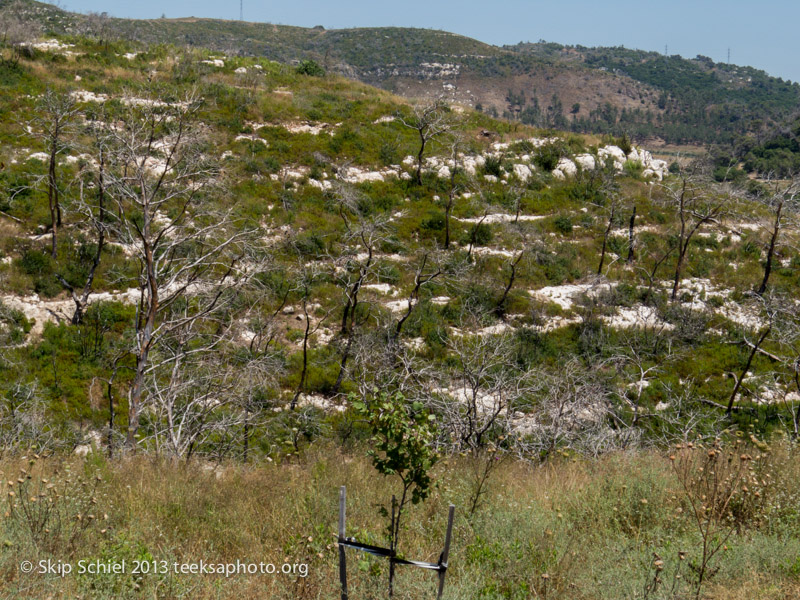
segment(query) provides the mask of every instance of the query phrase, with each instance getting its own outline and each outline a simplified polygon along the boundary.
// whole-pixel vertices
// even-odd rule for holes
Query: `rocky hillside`
[[[511,453],[548,453],[561,446],[589,453],[687,435],[714,435],[732,423],[757,421],[762,429],[797,426],[799,396],[792,376],[796,346],[798,270],[795,186],[751,182],[744,190],[713,179],[702,164],[667,164],[624,138],[583,137],[511,124],[442,100],[409,105],[395,95],[336,76],[310,74],[306,68],[218,52],[70,37],[30,41],[5,49],[0,69],[0,219],[3,393],[18,400],[28,425],[6,423],[26,441],[47,433],[64,444],[137,444],[174,453],[276,453],[270,440],[285,437],[295,445],[314,439],[350,410],[352,397],[373,395],[382,386],[416,398],[441,419],[442,447],[460,447],[456,434],[469,412],[488,434]],[[179,428],[169,415],[178,409],[186,420]]]
[[[283,62],[313,59],[327,69],[408,97],[433,97],[445,93],[453,101],[533,125],[587,133],[625,133],[637,139],[670,144],[731,144],[745,134],[761,135],[782,122],[799,107],[800,88],[754,68],[715,63],[705,56],[691,59],[618,48],[586,48],[544,43],[497,47],[443,31],[401,28],[373,28],[333,30],[194,18],[143,20],[139,21],[77,15],[26,0],[24,12],[46,30],[62,34],[90,32],[101,38],[111,36],[148,43],[167,43],[208,48],[234,55],[259,56]]]

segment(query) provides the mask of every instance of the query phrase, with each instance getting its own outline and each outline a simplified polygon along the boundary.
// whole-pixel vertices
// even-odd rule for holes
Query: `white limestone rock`
[[[623,150],[616,146],[606,146],[598,150],[598,157],[602,163],[605,163],[609,157],[612,159],[614,168],[618,171],[622,171],[624,164],[627,159],[627,157]]]
[[[524,164],[514,164],[513,169],[514,174],[520,181],[525,182],[532,176],[532,172],[529,166]]]
[[[587,171],[593,171],[596,167],[596,162],[594,156],[590,154],[580,154],[575,157],[575,162],[582,170]]]
[[[561,158],[558,163],[556,169],[562,172],[564,176],[571,177],[575,176],[577,173],[577,168],[575,163],[571,159],[567,158]]]

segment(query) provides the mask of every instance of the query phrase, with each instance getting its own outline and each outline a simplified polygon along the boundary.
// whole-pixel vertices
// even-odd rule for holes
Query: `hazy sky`
[[[733,63],[761,68],[775,76],[800,82],[800,54],[794,45],[800,20],[800,3],[796,0],[674,0],[627,2],[620,0],[526,0],[404,0],[397,2],[358,0],[295,0],[286,1],[244,0],[244,20],[303,26],[322,25],[328,29],[363,26],[408,26],[441,29],[462,34],[496,45],[543,40],[569,44],[622,46],[662,52],[667,44],[669,53],[692,57],[701,54],[720,62],[726,61],[729,47]],[[61,7],[78,12],[105,11],[114,16],[139,18],[176,17],[190,16],[239,19],[239,0],[62,0]]]

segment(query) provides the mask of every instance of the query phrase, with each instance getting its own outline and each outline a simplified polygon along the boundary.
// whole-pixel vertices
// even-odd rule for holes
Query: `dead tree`
[[[602,275],[606,254],[609,237],[617,218],[619,212],[622,208],[623,200],[617,189],[617,186],[613,175],[606,171],[597,170],[592,173],[590,183],[597,186],[595,198],[599,198],[591,203],[601,209],[607,216],[607,225],[604,230],[602,244],[600,260],[598,266],[597,275]],[[594,183],[595,177],[600,177],[599,185]]]
[[[237,263],[253,242],[247,243],[253,232],[236,226],[229,212],[220,212],[204,194],[210,192],[219,172],[201,151],[202,138],[196,119],[201,103],[191,92],[181,103],[168,103],[156,97],[128,107],[118,126],[108,129],[108,164],[105,188],[115,216],[109,227],[117,241],[125,245],[139,265],[139,298],[134,326],[135,373],[128,395],[129,420],[126,439],[127,448],[136,449],[142,403],[152,368],[150,355],[166,335],[218,314],[232,299],[229,292],[247,278],[247,274],[237,268]],[[173,310],[179,305],[187,307],[185,312]],[[175,353],[172,360],[178,361],[181,353]]]
[[[626,261],[628,264],[632,264],[634,262],[636,253],[635,246],[635,238],[634,233],[636,214],[637,210],[635,204],[633,208],[629,223],[629,249]]]
[[[461,149],[464,141],[457,135],[450,147],[450,154],[452,165],[450,173],[449,183],[446,202],[445,203],[445,232],[444,249],[449,250],[451,239],[451,230],[450,223],[452,210],[455,204],[455,200],[462,191],[464,187],[460,180],[462,176],[462,167],[461,169],[462,158]]]
[[[408,319],[419,302],[419,295],[421,288],[434,280],[443,274],[443,269],[439,266],[427,273],[425,272],[430,256],[426,251],[423,255],[414,277],[414,286],[408,298],[408,304],[407,309],[404,315],[398,319],[395,330],[393,334],[393,341],[396,343],[400,336],[403,326]]]
[[[675,251],[677,249],[677,245],[673,243],[668,243],[667,248],[662,252],[652,257],[653,262],[651,268],[637,267],[637,269],[647,281],[647,291],[645,297],[650,302],[653,298],[653,288],[656,286],[658,273],[661,268]]]
[[[107,224],[110,219],[107,209],[106,186],[105,176],[107,157],[106,141],[103,132],[94,126],[93,131],[96,138],[95,148],[97,155],[96,174],[87,169],[86,178],[90,180],[81,179],[77,203],[77,211],[94,230],[96,237],[96,247],[91,265],[82,289],[76,290],[64,277],[56,275],[62,285],[69,291],[75,305],[75,309],[71,322],[76,325],[81,323],[91,295],[95,276],[100,264],[105,245]]]
[[[624,383],[619,395],[632,412],[633,416],[629,423],[621,422],[624,427],[636,427],[643,418],[654,415],[644,413],[642,409],[642,397],[644,392],[663,370],[680,356],[668,339],[668,324],[660,318],[652,318],[648,312],[643,312],[641,320],[633,331],[629,329],[619,331],[619,344],[608,352],[611,356],[607,363],[614,366],[618,375]]]
[[[309,303],[311,296],[312,287],[318,274],[312,269],[304,269],[299,279],[299,283],[297,290],[300,294],[303,313],[304,327],[302,349],[302,366],[298,385],[290,403],[290,410],[295,409],[302,394],[304,394],[308,368],[309,350],[309,343],[311,336],[315,334],[325,323],[330,312],[327,312],[312,325],[312,320]]]
[[[30,5],[20,0],[16,0],[7,4],[0,11],[0,47],[10,49],[10,56],[6,56],[4,52],[0,54],[0,62],[16,67],[24,52],[26,44],[36,38],[41,32],[41,27],[35,20],[28,17],[26,13],[31,9]]]
[[[158,453],[170,456],[190,458],[200,445],[217,431],[222,432],[233,429],[238,423],[241,417],[237,412],[222,410],[233,402],[236,387],[240,382],[240,378],[219,352],[206,351],[196,354],[198,338],[213,346],[218,346],[213,339],[206,339],[197,329],[198,321],[188,321],[185,326],[163,337],[157,350],[152,356],[161,363],[152,365],[145,384],[148,392],[150,410],[146,413],[147,429]]]
[[[106,52],[108,51],[110,38],[112,34],[112,27],[111,20],[107,12],[88,12],[82,24],[86,34],[96,39],[99,44],[103,45]]]
[[[510,269],[509,278],[502,295],[497,304],[494,311],[497,316],[501,318],[505,318],[507,308],[506,305],[509,294],[515,282],[517,275],[517,268],[526,252],[520,251],[516,257],[509,263]]]
[[[792,305],[785,299],[769,293],[763,297],[751,291],[748,305],[749,313],[758,313],[756,336],[750,339],[750,332],[747,327],[743,328],[741,339],[738,343],[749,349],[746,361],[738,373],[726,373],[734,379],[734,387],[728,399],[727,405],[720,407],[724,409],[728,419],[735,410],[742,410],[735,403],[741,391],[746,391],[753,395],[758,397],[758,390],[745,388],[745,380],[750,373],[753,362],[757,354],[764,355],[776,362],[781,362],[778,357],[763,348],[769,341],[774,330],[778,328],[775,323],[780,320],[779,315],[786,312],[784,305]]]
[[[683,174],[680,179],[677,186],[665,187],[668,204],[675,210],[679,223],[679,229],[677,235],[677,259],[675,267],[674,278],[670,299],[674,302],[678,299],[678,293],[689,248],[694,236],[706,224],[718,222],[719,217],[723,214],[727,198],[719,193],[706,187],[694,176]]]
[[[472,478],[469,505],[471,515],[479,508],[490,478],[504,456],[516,453],[517,412],[534,393],[538,385],[532,371],[520,369],[513,358],[513,343],[510,335],[473,335],[464,329],[476,326],[475,315],[464,315],[459,335],[453,335],[447,345],[451,368],[433,375],[436,384],[421,394],[430,408],[438,417],[442,433],[441,446],[451,452],[468,454],[472,468]]]
[[[74,123],[77,116],[78,110],[74,101],[68,94],[64,94],[48,89],[37,103],[36,114],[33,120],[29,125],[32,134],[43,142],[48,158],[47,162],[48,170],[46,181],[52,238],[51,251],[52,257],[56,259],[58,230],[62,224],[62,211],[60,197],[60,191],[57,167],[59,155],[67,148],[74,131]]]
[[[597,276],[602,275],[602,271],[604,264],[609,236],[613,227],[618,207],[618,203],[616,198],[613,198],[608,210],[608,220],[607,225],[604,231],[600,259],[597,271]]]
[[[338,267],[339,273],[338,277],[345,298],[340,329],[340,335],[343,345],[339,374],[332,390],[333,395],[338,394],[346,372],[348,361],[351,355],[354,341],[360,302],[359,295],[363,286],[375,272],[375,256],[378,246],[386,237],[386,219],[382,217],[378,219],[362,220],[354,225],[350,232],[345,238],[345,242],[357,241],[362,252],[354,257],[350,254],[345,256],[344,264]]]
[[[800,214],[800,207],[797,199],[800,192],[800,178],[794,177],[788,187],[782,188],[779,183],[774,184],[770,193],[758,199],[761,204],[770,209],[772,218],[767,228],[769,240],[766,245],[767,251],[764,267],[764,275],[756,293],[761,296],[766,292],[775,259],[782,242],[780,238],[785,229],[791,227],[796,229],[798,225],[798,214]]]
[[[537,394],[538,400],[535,414],[536,426],[532,428],[530,437],[522,443],[521,447],[526,453],[546,457],[561,448],[567,448],[594,456],[619,447],[622,439],[626,445],[631,443],[629,430],[618,422],[616,427],[609,426],[612,416],[609,390],[599,378],[597,370],[587,370],[585,365],[577,360],[572,360],[555,372],[542,370],[530,376],[535,377],[541,389]]]
[[[474,319],[466,315],[460,335],[452,335],[446,347],[453,358],[453,365],[449,371],[440,375],[443,379],[438,389],[433,392],[429,401],[436,413],[441,415],[441,425],[448,434],[454,449],[459,450],[481,449],[498,443],[501,437],[510,433],[513,428],[513,417],[519,403],[533,391],[536,382],[514,364],[512,339],[509,335],[472,335],[463,329],[474,326]]]
[[[477,240],[481,225],[483,225],[484,221],[488,218],[489,214],[489,210],[487,207],[479,220],[474,224],[470,231],[470,240],[466,257],[466,261],[471,261],[474,248],[477,244]]]
[[[398,113],[397,118],[400,123],[416,132],[419,140],[419,148],[416,155],[416,163],[414,179],[417,185],[422,185],[422,172],[426,150],[431,141],[451,130],[452,126],[449,113],[449,109],[443,99],[439,98],[430,103],[415,106],[410,117]]]

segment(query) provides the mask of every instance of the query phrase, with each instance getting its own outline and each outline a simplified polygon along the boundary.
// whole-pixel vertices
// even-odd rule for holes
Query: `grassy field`
[[[449,502],[458,506],[445,598],[632,599],[636,598],[791,599],[800,595],[800,472],[797,447],[778,442],[767,449],[761,442],[716,448],[684,448],[665,453],[616,454],[593,460],[562,456],[539,465],[502,460],[493,471],[475,512],[469,513],[479,461],[469,456],[444,460],[436,467],[432,497],[410,510],[400,537],[400,554],[413,559],[436,561],[441,548]],[[360,450],[317,447],[296,461],[233,467],[159,462],[143,457],[108,463],[103,458],[19,457],[3,459],[4,514],[0,526],[0,596],[10,598],[339,598],[335,539],[339,485],[348,487],[348,533],[367,543],[384,545],[386,520],[378,512],[396,490],[391,479],[380,478]],[[289,575],[116,574],[95,576],[77,573],[78,561],[124,561],[129,572],[136,561],[178,563],[264,563],[307,565],[307,576]],[[382,560],[348,551],[351,598],[386,598],[387,565]],[[395,598],[435,598],[435,574],[399,566]],[[70,563],[74,570],[65,576],[20,573],[20,562],[48,560]],[[720,549],[709,561],[699,597],[696,591],[704,544]],[[710,517],[697,519],[693,506]]]

